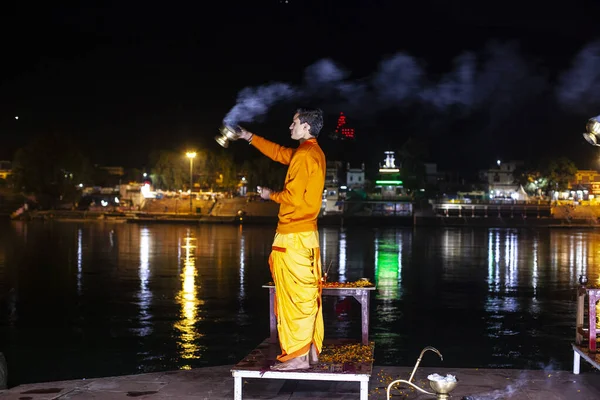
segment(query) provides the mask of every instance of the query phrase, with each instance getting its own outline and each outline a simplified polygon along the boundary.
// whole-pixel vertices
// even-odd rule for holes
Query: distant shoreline
[[[536,218],[524,218],[520,216],[512,218],[502,217],[468,217],[424,215],[408,216],[345,216],[340,214],[320,216],[318,222],[320,226],[411,227],[496,227],[519,228],[580,228],[591,229],[600,228],[600,224],[594,219],[573,219],[548,217]],[[186,224],[190,225],[205,224],[235,224],[258,225],[277,225],[277,216],[212,216],[208,215],[153,213],[113,213],[61,210],[51,211],[32,211],[18,220],[33,221],[81,222],[103,222],[149,224]],[[3,214],[0,218],[5,219],[10,219],[9,214]]]

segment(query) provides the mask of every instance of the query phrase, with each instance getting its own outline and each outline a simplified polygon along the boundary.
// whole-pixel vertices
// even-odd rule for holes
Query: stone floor
[[[21,385],[1,392],[0,399],[30,400],[53,399],[155,399],[208,400],[233,399],[233,379],[230,371],[233,366],[221,366],[187,370],[114,377]],[[600,374],[582,363],[582,374],[576,375],[569,371],[513,370],[442,368],[435,369],[419,366],[413,382],[428,391],[427,375],[432,373],[456,375],[459,382],[450,399],[469,400],[533,399],[546,400],[562,399],[569,400],[600,400]],[[359,383],[300,381],[264,379],[245,379],[243,386],[243,399],[335,399],[339,400],[359,399]],[[396,379],[408,379],[413,367],[375,367],[369,385],[370,399],[386,399],[387,384]],[[434,398],[403,385],[392,391],[392,399],[430,399]]]

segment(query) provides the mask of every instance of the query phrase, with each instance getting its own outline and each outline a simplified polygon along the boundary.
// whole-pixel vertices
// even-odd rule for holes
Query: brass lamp
[[[600,134],[600,123],[597,118],[599,117],[596,117],[589,119],[586,125],[586,133],[583,133],[585,140],[589,143],[595,146],[600,146],[598,138]]]
[[[228,148],[229,142],[237,140],[240,136],[240,132],[239,128],[233,128],[224,124],[219,131],[220,135],[215,136],[215,140],[224,148]]]

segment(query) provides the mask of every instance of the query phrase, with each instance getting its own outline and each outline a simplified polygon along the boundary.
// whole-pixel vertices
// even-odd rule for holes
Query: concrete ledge
[[[0,399],[113,399],[133,399],[230,400],[234,398],[234,380],[231,374],[232,365],[215,367],[201,368],[184,371],[174,371],[114,377],[21,385],[0,393]],[[433,373],[456,375],[459,382],[451,397],[459,400],[466,396],[471,396],[475,399],[503,399],[520,400],[543,399],[563,400],[582,399],[600,399],[600,373],[590,369],[577,376],[568,371],[518,370],[445,368],[429,368],[422,365],[428,364],[425,356],[412,381],[418,386],[428,390],[427,375]],[[243,382],[244,399],[335,399],[339,400],[360,399],[359,387],[356,383],[336,382],[316,382],[288,380],[250,379]],[[396,379],[408,379],[414,365],[406,367],[374,367],[369,386],[369,400],[385,400],[387,384]],[[401,385],[392,391],[393,399],[424,400],[433,398]]]

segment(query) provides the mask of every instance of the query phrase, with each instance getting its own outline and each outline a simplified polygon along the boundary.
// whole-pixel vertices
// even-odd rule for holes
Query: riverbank
[[[527,213],[513,212],[508,208],[502,212],[492,212],[484,214],[471,212],[463,212],[435,213],[429,209],[413,211],[412,215],[351,214],[329,213],[319,217],[319,225],[324,226],[413,226],[436,227],[500,227],[523,228],[579,228],[594,229],[600,227],[600,206],[579,206],[575,208],[565,206],[548,208],[544,213]],[[221,223],[232,224],[277,224],[278,204],[264,201],[248,201],[242,197],[231,199],[221,199],[215,202],[197,201],[191,208],[187,204],[183,211],[172,204],[157,200],[150,203],[141,211],[121,211],[97,209],[92,211],[67,210],[29,211],[18,217],[22,220],[61,221],[102,221],[151,224],[159,223],[180,224],[217,224]]]
[[[217,400],[234,398],[234,383],[230,372],[232,365],[134,375],[20,385],[0,393],[2,399],[99,399],[139,398],[144,399]],[[470,398],[474,400],[505,399],[520,400],[543,399],[567,400],[600,398],[600,376],[597,371],[588,370],[577,376],[568,371],[443,368],[418,367],[413,382],[418,386],[430,391],[427,376],[433,373],[455,375],[459,383],[451,394],[454,399]],[[243,399],[359,399],[359,383],[260,379],[244,379],[243,384]],[[387,386],[392,380],[409,378],[413,367],[375,367],[369,383],[369,400],[385,400]],[[433,398],[407,386],[403,385],[392,391],[393,397],[411,400],[421,400]]]
[[[556,218],[552,217],[530,218],[516,217],[512,218],[492,217],[466,217],[426,215],[416,215],[408,217],[390,216],[347,216],[339,214],[320,216],[318,222],[320,226],[421,227],[486,227],[509,228],[564,228],[593,229],[600,228],[600,225],[596,219],[572,218]],[[276,225],[278,220],[276,215],[207,215],[164,213],[148,213],[144,212],[130,213],[110,213],[83,211],[68,211],[54,210],[52,211],[34,211],[19,220],[36,221],[132,223],[137,224],[186,224],[190,225],[207,224],[223,224]],[[10,219],[9,215],[3,215],[0,219]]]

